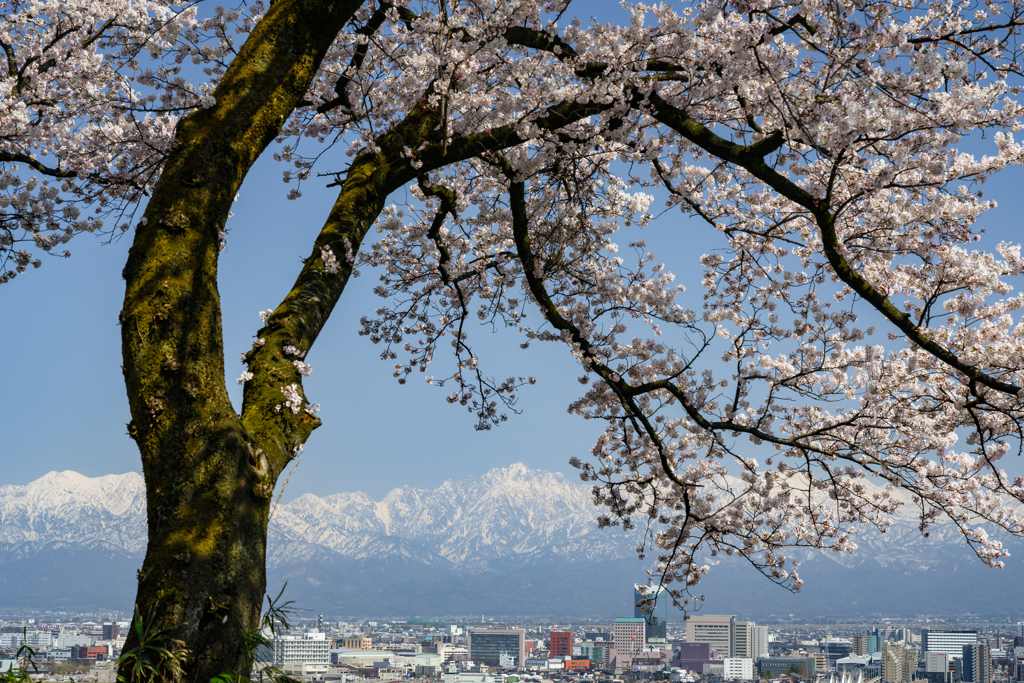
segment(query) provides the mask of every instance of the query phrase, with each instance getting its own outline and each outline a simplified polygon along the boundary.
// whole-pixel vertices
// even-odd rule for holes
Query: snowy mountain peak
[[[136,504],[140,495],[144,499],[144,482],[141,474],[135,472],[89,477],[73,471],[68,470],[60,472],[53,471],[24,486],[0,486],[0,502],[20,501],[19,507],[42,509],[79,505],[97,507],[116,515],[123,514]],[[4,508],[0,506],[0,516]]]

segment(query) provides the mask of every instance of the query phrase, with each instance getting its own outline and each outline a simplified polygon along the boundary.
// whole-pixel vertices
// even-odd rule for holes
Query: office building
[[[982,643],[962,646],[962,659],[961,680],[965,683],[992,683],[992,670],[991,655],[988,647]]]
[[[634,584],[634,618],[643,618],[647,621],[646,632],[647,640],[667,641],[668,606],[671,601],[671,596],[664,586],[656,585],[652,578],[647,585],[639,584]]]
[[[930,683],[950,683],[951,679],[949,668],[949,659],[945,653],[929,652],[921,652],[923,671],[919,670],[917,678],[922,678]]]
[[[948,672],[949,666],[949,658],[945,653],[931,652],[923,652],[924,673],[943,673]]]
[[[867,635],[867,650],[866,654],[872,655],[873,654],[882,652],[886,640],[884,632],[880,629],[875,629]]]
[[[960,659],[963,655],[963,645],[978,645],[978,635],[976,630],[944,630],[922,629],[921,634],[921,647],[923,651],[944,653],[951,659]]]
[[[685,642],[692,643],[698,643],[702,642],[709,643],[713,652],[720,658],[732,657],[733,626],[735,622],[735,615],[694,615],[687,618],[687,626]]]
[[[643,650],[645,639],[646,618],[616,618],[613,625],[613,637],[615,652],[616,666],[628,666],[636,655]]]
[[[469,629],[468,634],[468,656],[472,661],[491,666],[501,666],[502,654],[514,660],[514,666],[522,666],[525,661],[525,629],[488,628],[486,629]]]
[[[609,655],[610,647],[603,640],[600,644],[591,642],[584,642],[579,645],[580,651],[580,655],[588,659],[592,662],[592,668],[601,668],[609,662]]]
[[[885,640],[884,634],[878,628],[867,634],[854,635],[851,641],[851,654],[860,655],[872,655],[881,651],[883,647]]]
[[[573,654],[573,632],[559,632],[555,631],[550,633],[549,646],[549,658],[564,657],[571,657]]]
[[[71,659],[87,659],[106,660],[110,653],[108,647],[104,646],[73,646],[71,649]]]
[[[835,669],[837,660],[845,658],[853,653],[851,640],[843,638],[835,638],[829,637],[820,642],[820,646],[825,657],[827,669]]]

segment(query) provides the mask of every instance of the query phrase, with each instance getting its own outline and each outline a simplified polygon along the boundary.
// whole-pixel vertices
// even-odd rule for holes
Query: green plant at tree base
[[[211,679],[211,683],[299,683],[294,679],[288,676],[279,668],[269,665],[261,667],[253,674],[252,669],[257,663],[257,658],[261,651],[272,654],[273,650],[272,638],[277,632],[278,624],[283,631],[290,628],[289,617],[297,611],[291,607],[294,601],[279,603],[287,586],[287,581],[276,597],[272,598],[267,594],[268,606],[260,621],[260,629],[245,632],[243,642],[243,656],[244,668],[250,672],[248,675],[231,671],[223,673]]]
[[[137,604],[135,608],[133,624],[138,644],[134,647],[123,652],[117,662],[118,669],[122,671],[126,664],[132,681],[152,681],[162,683],[178,683],[183,675],[182,663],[187,655],[183,641],[173,638],[170,634],[174,627],[158,628],[154,626],[157,605],[153,604],[148,611],[145,619],[141,618]],[[125,682],[125,676],[118,674],[118,681]]]
[[[137,646],[122,653],[117,662],[119,670],[127,663],[131,680],[163,683],[178,683],[183,676],[182,664],[187,654],[184,644],[170,635],[171,628],[158,629],[154,627],[156,608],[155,604],[142,620],[136,605],[134,626],[138,640]],[[293,601],[280,603],[286,584],[274,599],[267,595],[268,608],[261,618],[259,630],[245,632],[243,651],[245,668],[251,671],[261,650],[273,653],[272,638],[280,627],[283,631],[290,628],[289,617],[296,612],[291,607]],[[255,676],[238,672],[226,672],[211,679],[211,683],[299,683],[275,666],[267,666],[259,669]],[[35,650],[26,644],[19,649],[16,656],[18,665],[0,673],[0,683],[31,683],[30,675],[38,672]],[[118,681],[124,683],[125,677],[119,674]]]

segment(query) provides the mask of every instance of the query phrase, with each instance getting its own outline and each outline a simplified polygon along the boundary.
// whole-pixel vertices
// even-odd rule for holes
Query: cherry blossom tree
[[[5,282],[80,232],[133,230],[121,323],[126,387],[147,486],[149,546],[139,577],[139,610],[180,641],[184,676],[205,680],[226,671],[247,671],[243,633],[256,627],[265,587],[266,529],[276,482],[320,422],[302,387],[309,353],[355,267],[379,267],[384,304],[362,324],[403,383],[438,362],[445,399],[473,411],[480,429],[494,427],[530,377],[491,378],[469,335],[472,318],[507,325],[530,342],[562,342],[587,387],[570,412],[608,424],[588,462],[574,461],[606,510],[601,524],[648,524],[660,574],[681,603],[707,570],[706,554],[738,554],[774,581],[798,589],[800,580],[787,554],[792,546],[852,551],[858,527],[888,528],[898,489],[911,492],[924,534],[937,521],[953,522],[982,560],[998,567],[1007,553],[991,531],[1024,535],[1024,482],[1000,469],[1000,459],[1020,444],[1023,331],[1011,282],[1024,271],[1018,247],[1000,243],[994,254],[974,248],[978,217],[991,205],[979,187],[990,175],[1021,161],[1017,31],[1023,20],[1019,4],[842,0],[771,3],[754,0],[632,5],[626,26],[579,20],[569,2],[279,0],[209,13],[169,2],[121,4],[16,2],[5,6],[0,42],[5,56],[0,254],[10,266]],[[236,412],[226,393],[217,263],[231,206],[249,168],[272,144],[298,199],[319,168],[339,193],[289,292],[263,319],[245,361],[243,405]],[[688,294],[641,238],[655,210],[653,192],[721,237],[721,249],[699,257],[670,253],[674,267],[703,269],[702,293]],[[410,207],[388,203],[401,187],[417,198]],[[125,648],[142,647],[135,629]]]

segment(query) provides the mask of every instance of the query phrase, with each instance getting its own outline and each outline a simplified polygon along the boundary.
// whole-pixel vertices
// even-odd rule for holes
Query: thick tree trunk
[[[290,415],[276,426],[278,434],[254,438],[231,406],[226,389],[217,272],[219,238],[235,195],[250,167],[301,100],[328,48],[362,0],[277,0],[251,34],[215,92],[216,106],[191,114],[179,123],[173,148],[135,237],[125,269],[126,295],[121,317],[124,372],[132,419],[128,429],[140,448],[148,498],[149,546],[139,577],[137,608],[144,617],[153,608],[155,618],[142,636],[134,623],[124,650],[149,658],[158,666],[168,658],[156,649],[180,640],[185,680],[204,682],[226,671],[248,673],[242,650],[244,633],[257,628],[265,587],[265,547],[270,495],[280,473],[318,422],[309,414]],[[119,671],[129,681],[163,676],[137,672],[127,660]]]
[[[127,284],[121,319],[125,379],[132,417],[128,430],[139,446],[147,489],[149,544],[138,582],[137,615],[124,649],[148,660],[158,671],[138,672],[129,658],[118,671],[128,682],[170,677],[159,672],[168,648],[182,652],[184,680],[202,682],[226,672],[248,675],[243,646],[245,633],[257,629],[265,587],[265,557],[269,501],[279,476],[319,422],[308,410],[282,408],[282,386],[295,385],[301,396],[301,379],[285,346],[309,351],[345,287],[353,267],[352,258],[392,191],[433,169],[523,142],[514,123],[448,141],[426,96],[400,123],[376,140],[377,152],[358,157],[350,168],[336,202],[293,287],[258,335],[266,340],[245,355],[254,378],[246,382],[241,416],[232,409],[226,389],[217,274],[219,235],[245,174],[302,100],[319,65],[336,34],[361,4],[361,0],[277,0],[246,42],[214,94],[217,104],[180,121],[174,147],[135,236],[124,273]],[[533,122],[542,128],[556,128],[607,109],[607,104],[565,103],[551,107]],[[329,247],[340,262],[337,271],[327,272],[321,254]],[[407,157],[405,149],[420,149],[419,169]]]

